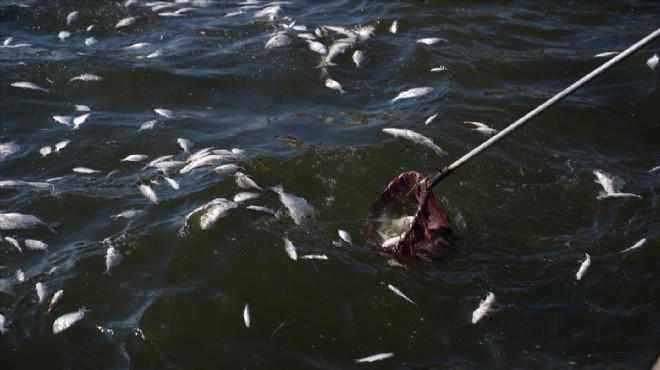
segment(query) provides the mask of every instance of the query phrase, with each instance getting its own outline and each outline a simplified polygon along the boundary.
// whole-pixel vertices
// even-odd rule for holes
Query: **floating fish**
[[[326,56],[318,67],[331,66],[336,65],[332,61],[337,55],[342,54],[349,48],[354,45],[354,41],[349,39],[341,39],[335,41],[329,48]]]
[[[283,238],[285,245],[285,250],[287,254],[291,259],[295,261],[297,260],[297,256],[296,249],[292,242],[286,237]]]
[[[340,83],[332,79],[328,78],[325,81],[325,86],[331,89],[339,91],[342,94],[346,92],[342,87]]]
[[[58,38],[62,41],[63,41],[68,38],[72,35],[71,32],[67,31],[60,31],[58,34]]]
[[[0,314],[0,334],[5,334],[10,331],[9,330],[6,326],[7,321],[4,315]]]
[[[171,110],[160,108],[156,108],[155,110],[154,108],[154,112],[166,118],[173,118],[174,116],[174,115]]]
[[[472,324],[475,324],[482,320],[485,316],[489,314],[495,301],[495,297],[493,293],[489,292],[486,299],[481,301],[479,307],[473,312],[472,317],[472,321],[471,319]]]
[[[278,33],[270,38],[266,43],[265,46],[266,49],[269,49],[282,46],[287,45],[291,42],[291,38],[285,34],[283,33]]]
[[[246,328],[249,328],[251,323],[250,314],[248,303],[247,302],[243,311],[243,317]]]
[[[13,87],[21,88],[24,89],[39,90],[45,92],[49,92],[50,90],[42,87],[34,83],[25,81],[18,81],[20,82],[16,82],[9,84]]]
[[[610,52],[605,52],[594,55],[595,58],[602,58],[617,55],[620,53],[616,51],[608,51]]]
[[[157,123],[157,121],[155,120],[150,120],[143,123],[138,130],[139,131],[145,130],[149,129],[150,130],[154,128]]]
[[[640,240],[632,246],[621,251],[620,253],[625,253],[630,251],[635,250],[642,247],[642,246],[646,244],[647,240],[646,238],[643,238]]]
[[[112,215],[110,217],[116,220],[119,218],[132,218],[140,215],[144,213],[144,211],[140,210],[136,210],[130,209],[132,210],[126,210],[118,214]]]
[[[247,189],[251,188],[259,190],[264,190],[256,184],[253,180],[243,173],[241,172],[237,172],[233,175],[235,176],[235,180],[238,186],[242,188]]]
[[[394,20],[391,25],[389,29],[389,32],[393,34],[396,34],[398,31],[398,20]]]
[[[651,173],[656,171],[660,169],[660,166],[657,166],[648,171],[648,173]]]
[[[430,87],[415,87],[417,88],[412,88],[404,91],[400,93],[394,98],[391,100],[391,104],[399,100],[419,97],[427,94],[434,90]]]
[[[39,153],[43,156],[41,157],[45,157],[51,154],[52,152],[52,148],[49,146],[45,146],[41,148],[40,147]]]
[[[86,46],[91,46],[97,43],[98,42],[96,38],[92,37],[88,37],[90,38],[86,38],[84,42]]]
[[[44,302],[47,296],[46,288],[45,287],[43,283],[39,282],[38,281],[35,285],[35,288],[37,293],[38,299],[38,303],[40,304]]]
[[[121,160],[121,162],[127,162],[125,161],[131,162],[135,162],[142,161],[148,158],[146,155],[140,154],[131,154]]]
[[[586,255],[585,259],[581,264],[579,269],[576,274],[576,280],[581,280],[581,279],[584,275],[589,267],[591,263],[591,258],[589,254],[584,254]]]
[[[78,322],[84,317],[85,313],[85,309],[81,307],[78,311],[65,314],[59,317],[54,321],[53,326],[53,333],[57,334],[67,329]]]
[[[93,169],[85,167],[77,167],[72,169],[73,171],[78,173],[87,174],[100,173],[100,171],[98,170]]]
[[[121,19],[115,26],[115,28],[120,28],[129,26],[135,23],[135,22],[137,18],[135,17],[128,17]]]
[[[76,117],[73,119],[74,129],[79,129],[79,126],[85,123],[85,122],[90,115],[90,113],[85,113],[81,115]]]
[[[280,201],[284,204],[295,223],[299,225],[305,221],[311,219],[314,215],[315,212],[313,206],[303,198],[284,192],[282,185],[280,184],[270,188],[273,191],[279,194]]]
[[[55,149],[54,151],[58,153],[67,146],[70,142],[70,140],[64,140],[55,144]]]
[[[215,164],[216,162],[224,159],[224,156],[220,155],[214,155],[210,154],[212,155],[207,155],[200,158],[195,159],[182,168],[179,173],[183,174],[189,172],[194,169],[205,166],[209,166]]]
[[[382,360],[393,357],[394,353],[380,353],[378,354],[377,354],[358,359],[355,359],[355,363],[369,363]]]
[[[111,277],[110,270],[120,264],[123,258],[121,254],[117,249],[110,245],[107,250],[105,260],[106,270],[102,273]]]
[[[364,60],[364,52],[361,51],[361,50],[357,50],[353,52],[352,59],[355,64],[357,68],[361,68],[361,65]]]
[[[149,185],[141,184],[139,187],[140,192],[152,202],[155,204],[158,204],[158,199],[157,195],[154,191]]]
[[[61,304],[63,300],[63,290],[58,290],[53,296],[50,303],[48,308],[47,311],[49,313],[53,311],[58,308]]]
[[[238,165],[234,164],[225,164],[214,168],[215,173],[228,174],[234,174],[238,172],[241,168]]]
[[[128,46],[123,49],[140,49],[148,46],[152,44],[145,42],[141,42],[143,43],[136,43]]]
[[[427,146],[437,153],[440,156],[448,154],[435,144],[434,145],[433,141],[425,136],[411,130],[405,129],[388,128],[384,128],[383,132],[387,133],[396,137],[400,137],[421,145]]]
[[[654,70],[658,64],[660,60],[660,59],[657,54],[654,54],[653,56],[648,59],[646,63],[648,67],[652,70]]]
[[[177,138],[177,142],[184,151],[186,153],[191,152],[189,151],[193,148],[194,144],[191,140],[183,138]]]
[[[435,114],[431,116],[426,119],[425,124],[427,125],[431,123],[437,118],[438,114],[437,112],[436,114]]]
[[[57,115],[52,117],[55,121],[61,124],[68,126],[70,126],[72,121],[73,117],[69,116],[63,116]]]
[[[54,233],[57,233],[56,228],[60,225],[57,223],[48,223],[41,220],[37,217],[32,215],[16,213],[6,213],[0,212],[0,230],[6,230],[21,229],[34,228],[40,226],[46,227]]]
[[[23,282],[25,282],[25,276],[24,272],[20,269],[18,269],[15,275],[17,280],[22,283]]]
[[[620,191],[626,183],[621,178],[615,175],[609,174],[597,169],[592,171],[596,178],[595,182],[601,184],[604,190],[599,193],[598,199],[609,197],[631,197],[642,198],[639,195],[630,193],[621,193]]]
[[[412,304],[416,306],[418,306],[413,300],[408,297],[400,290],[394,286],[390,284],[388,284],[388,288],[393,292]]]
[[[168,183],[173,189],[178,190],[180,189],[180,187],[179,183],[175,180],[171,178],[167,177],[164,177],[165,179]]]
[[[311,259],[322,260],[326,260],[328,259],[327,255],[321,254],[312,254],[308,255],[304,255],[299,258],[304,259]]]
[[[447,42],[447,40],[439,38],[433,37],[429,38],[423,38],[416,41],[417,43],[421,44],[432,45],[442,41]]]
[[[267,17],[271,21],[273,21],[277,16],[281,10],[282,9],[280,5],[279,4],[275,4],[275,5],[268,6],[256,12],[255,11],[254,17],[257,18],[262,18]]]
[[[48,244],[44,243],[43,241],[32,239],[25,239],[23,242],[26,247],[31,250],[44,250],[48,249]]]
[[[5,143],[1,143],[0,146],[0,160],[2,160],[10,156],[15,154],[20,150],[20,146],[14,142],[9,142]]]
[[[269,208],[261,206],[253,205],[249,205],[251,206],[247,206],[246,209],[262,213],[273,216],[277,217],[277,213],[273,210]]]
[[[219,219],[226,216],[229,210],[237,207],[237,205],[234,201],[224,200],[221,202],[217,202],[207,208],[205,213],[201,216],[200,221],[200,228],[203,230],[207,230],[211,228],[215,223]]]
[[[260,197],[260,193],[248,192],[241,192],[237,194],[236,194],[233,199],[234,202],[238,203],[253,199]]]
[[[12,237],[6,236],[3,239],[13,245],[16,249],[18,249],[20,253],[23,253],[22,249],[18,240]]]
[[[491,128],[484,124],[480,122],[472,121],[464,121],[465,124],[470,124],[475,126],[477,127],[472,130],[475,130],[485,135],[492,135],[498,132],[497,130]]]
[[[76,76],[70,79],[70,81],[75,81],[77,80],[89,82],[87,81],[102,81],[103,77],[89,73],[85,73],[78,76]]]
[[[340,229],[339,228],[338,233],[341,239],[347,243],[352,245],[352,238],[350,234],[344,230]]]
[[[80,14],[79,11],[73,11],[69,13],[66,18],[67,25],[69,25],[76,21],[79,17]]]
[[[309,46],[309,49],[321,55],[327,55],[328,51],[325,45],[317,41],[311,40],[308,39],[307,42]]]
[[[439,66],[441,67],[436,67],[431,69],[431,72],[443,72],[449,70],[444,66]]]

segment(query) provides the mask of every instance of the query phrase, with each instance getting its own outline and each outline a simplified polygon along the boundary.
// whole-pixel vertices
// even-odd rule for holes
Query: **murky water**
[[[7,241],[0,244],[0,310],[9,331],[0,336],[1,369],[34,368],[200,369],[213,368],[490,368],[649,368],[658,354],[659,235],[660,170],[649,172],[660,164],[660,75],[645,62],[660,50],[657,40],[455,172],[433,190],[452,220],[458,249],[442,261],[394,267],[367,243],[364,230],[372,200],[401,172],[415,170],[429,176],[488,138],[463,121],[480,121],[498,131],[607,60],[596,54],[624,49],[659,27],[660,5],[654,1],[555,3],[315,1],[284,1],[274,18],[254,16],[269,5],[207,0],[162,4],[91,1],[1,1],[0,144],[16,143],[18,151],[0,160],[0,180],[49,181],[50,187],[0,186],[0,211],[35,215],[44,221],[61,223],[57,235],[44,228],[2,231],[2,236],[45,241],[48,250],[19,250]],[[201,212],[185,218],[194,209],[218,197],[231,199],[240,191],[232,175],[215,173],[213,167],[232,162],[264,189],[281,183],[285,191],[307,200],[316,210],[312,221],[297,225],[272,190],[231,210],[206,231],[199,227]],[[374,31],[334,58],[324,77],[320,57],[300,35],[323,26],[372,27]],[[182,174],[177,166],[164,174],[144,164],[166,154],[181,162],[189,157],[176,142],[179,137],[194,141],[193,153],[204,148],[244,151]],[[595,182],[594,168],[624,179],[624,190],[642,197],[597,199],[601,186]],[[383,133],[382,128],[406,128],[421,133],[450,154],[440,158],[432,149]],[[89,310],[81,321],[57,335],[51,330],[56,317],[83,307]],[[491,291],[497,299],[487,319],[472,325],[472,313]],[[54,121],[53,116],[81,117],[76,105],[89,106],[89,115],[77,129]],[[328,260],[291,260],[284,249],[284,236],[295,245],[298,255],[326,255]],[[434,89],[422,97],[390,102],[402,91],[423,85]],[[110,245],[124,257],[107,277],[104,259]],[[328,27],[316,39],[327,47],[345,36]],[[291,39],[287,45],[265,48],[266,42],[280,30]],[[45,312],[53,292],[64,290],[62,305],[50,313]],[[380,352],[394,355],[368,366],[354,361]],[[580,281],[574,278],[587,252],[592,263]],[[150,185],[159,199],[155,204],[141,193],[138,185]],[[65,147],[44,157],[39,149],[69,140]],[[248,209],[247,205],[264,206],[278,212],[278,218]],[[46,303],[38,303],[35,283],[46,285]],[[338,228],[350,232],[354,245],[339,242]],[[324,86],[327,76],[341,84],[345,94]],[[130,209],[143,212],[131,219],[110,217]],[[11,86],[17,82],[32,82],[48,92]],[[354,50],[365,52],[361,69],[351,61]],[[391,283],[417,304],[411,304],[387,288]],[[619,253],[644,238],[648,243],[632,252]],[[100,81],[71,80],[83,74],[99,75]],[[147,155],[141,162],[120,161],[131,154]],[[416,42],[432,36],[443,39],[432,46]],[[117,28],[118,21],[135,16],[134,24]],[[89,174],[73,172],[77,166],[101,171]],[[247,303],[251,315],[248,329],[242,316]],[[157,108],[171,110],[171,119],[154,113]],[[80,15],[67,26],[67,15],[77,10]],[[157,120],[152,129],[138,129],[149,120]],[[398,19],[398,33],[388,31]],[[173,189],[165,175],[180,184]]]

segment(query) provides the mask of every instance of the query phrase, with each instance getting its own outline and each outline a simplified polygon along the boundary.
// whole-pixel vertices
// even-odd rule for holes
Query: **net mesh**
[[[367,234],[369,242],[381,251],[402,260],[419,258],[429,260],[439,259],[454,249],[455,241],[448,218],[435,200],[433,193],[426,185],[429,179],[421,173],[415,172],[407,172],[400,175],[392,181],[374,202],[370,211],[371,221],[369,225]]]

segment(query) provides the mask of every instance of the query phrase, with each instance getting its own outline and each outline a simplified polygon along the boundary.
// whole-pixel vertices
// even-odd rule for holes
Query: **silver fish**
[[[55,144],[55,152],[59,153],[61,149],[64,149],[70,142],[70,140],[64,140]]]
[[[3,239],[13,245],[16,249],[18,249],[20,253],[23,253],[22,249],[18,240],[12,237],[6,236]]]
[[[392,357],[393,357],[394,353],[379,353],[381,354],[377,354],[358,359],[355,359],[355,363],[369,363],[386,359]]]
[[[291,259],[295,261],[297,260],[297,256],[296,249],[292,242],[286,237],[283,238],[285,245],[285,250],[287,254]]]
[[[78,80],[83,81],[101,81],[104,79],[100,76],[89,73],[85,73],[78,76],[76,76],[70,79],[70,81],[74,81]]]
[[[140,128],[137,130],[140,131],[149,129],[150,130],[154,128],[157,123],[157,121],[155,120],[150,120],[141,124]]]
[[[45,146],[41,148],[40,149],[39,151],[43,158],[51,154],[52,152],[52,148],[49,146]]]
[[[447,42],[447,40],[439,38],[433,37],[429,38],[423,38],[416,41],[417,43],[421,44],[432,45],[442,41]]]
[[[234,174],[240,170],[242,168],[238,166],[238,165],[229,163],[231,164],[225,164],[214,168],[215,173],[226,174]]]
[[[85,167],[75,167],[77,168],[73,168],[73,171],[78,173],[87,174],[100,173],[100,171],[98,170],[93,169]]]
[[[325,81],[325,86],[331,89],[337,90],[338,91],[342,94],[346,92],[342,87],[340,83],[332,79],[328,78]]]
[[[111,276],[110,270],[120,264],[123,258],[120,252],[114,247],[110,246],[107,250],[105,260],[106,270],[102,273]]]
[[[140,154],[131,154],[121,160],[121,162],[127,162],[125,161],[131,162],[135,162],[142,161],[148,158],[146,155]]]
[[[0,212],[0,230],[8,230],[19,229],[34,228],[40,226],[46,227],[54,233],[57,233],[56,228],[60,225],[57,223],[48,223],[41,220],[37,217],[32,215],[16,213],[6,213]]]
[[[179,183],[175,180],[171,178],[167,177],[164,177],[165,179],[173,189],[178,190],[180,189],[180,187]]]
[[[251,324],[251,321],[249,307],[247,302],[246,304],[243,311],[243,317],[246,328],[249,328]]]
[[[441,67],[436,67],[431,69],[431,72],[443,72],[449,70],[444,66],[439,66]]]
[[[413,300],[408,297],[400,290],[394,286],[390,284],[388,284],[388,288],[393,292],[412,304],[416,306],[418,306]]]
[[[400,93],[394,98],[391,100],[391,104],[399,100],[419,97],[427,94],[434,90],[430,87],[415,87],[417,88],[412,88],[404,91]]]
[[[137,17],[128,17],[121,19],[115,26],[115,28],[127,27],[135,23]]]
[[[264,190],[256,184],[253,180],[243,173],[241,172],[237,172],[233,175],[235,176],[235,180],[236,182],[239,187],[247,189],[251,188],[259,190]]]
[[[43,283],[39,282],[38,281],[35,285],[35,288],[37,293],[38,299],[38,303],[40,304],[44,302],[47,296],[46,288],[45,287]]]
[[[349,48],[354,45],[354,41],[349,39],[341,39],[335,41],[329,48],[326,56],[318,67],[332,66],[335,65],[332,61],[337,55],[342,54]]]
[[[189,151],[193,148],[194,144],[191,140],[183,138],[177,138],[177,142],[179,145],[184,151],[186,153],[191,152]]]
[[[144,211],[140,210],[136,210],[130,209],[132,210],[126,210],[118,214],[117,214],[110,216],[112,218],[116,220],[119,218],[132,218],[140,215],[144,213]]]
[[[279,194],[280,201],[284,204],[295,223],[299,225],[305,221],[311,219],[314,215],[315,212],[313,206],[303,198],[284,192],[282,185],[280,184],[270,188],[273,191]]]
[[[205,166],[209,166],[215,164],[216,162],[224,159],[224,156],[220,155],[216,155],[210,154],[196,159],[192,161],[182,168],[179,172],[183,174],[189,172],[194,169]]]
[[[576,280],[581,280],[581,279],[584,275],[589,267],[590,267],[591,261],[589,254],[584,254],[586,255],[585,259],[581,264],[580,268],[576,274]]]
[[[63,296],[64,294],[63,290],[58,290],[53,296],[50,303],[48,308],[47,311],[49,313],[58,308],[61,304],[63,300]]]
[[[291,38],[285,34],[283,33],[278,33],[270,38],[265,44],[264,48],[269,49],[287,45],[291,43]]]
[[[174,115],[171,110],[160,108],[156,108],[155,110],[154,108],[154,112],[166,118],[173,118],[174,116]]]
[[[10,156],[15,154],[20,150],[20,146],[14,142],[9,142],[5,143],[1,143],[0,146],[0,160],[2,160]]]
[[[632,246],[621,251],[620,253],[625,253],[639,248],[646,244],[647,240],[646,238],[643,238],[640,240]]]
[[[361,65],[364,60],[364,54],[361,50],[357,50],[353,53],[352,58],[352,59],[355,64],[357,68],[361,68]]]
[[[325,45],[317,41],[311,40],[308,39],[307,42],[309,46],[310,50],[311,50],[321,55],[327,55],[328,51]]]
[[[352,245],[352,238],[350,234],[344,230],[340,229],[339,228],[338,233],[341,239],[347,243]]]
[[[326,255],[322,254],[312,254],[308,255],[304,255],[299,258],[304,259],[310,259],[323,260],[327,260],[328,258]]]
[[[648,59],[646,63],[648,67],[652,70],[654,70],[658,64],[660,60],[660,59],[657,54],[654,54],[653,56]]]
[[[464,121],[465,124],[470,124],[476,126],[473,130],[477,131],[485,135],[492,135],[498,132],[498,131],[489,127],[483,123],[474,121]]]
[[[394,20],[391,25],[389,29],[389,32],[393,34],[396,34],[398,31],[398,20]]]
[[[273,21],[278,15],[282,8],[279,4],[275,4],[275,5],[268,6],[256,12],[255,11],[254,17],[257,18],[262,18],[266,17],[271,21]]]
[[[88,37],[90,38],[86,38],[84,42],[86,46],[91,46],[97,44],[97,39],[93,37]]]
[[[18,81],[20,82],[16,82],[9,84],[13,87],[21,88],[24,89],[39,90],[45,92],[49,92],[50,90],[42,87],[34,83],[25,81]]]
[[[80,310],[62,315],[55,320],[53,324],[53,333],[57,334],[67,329],[79,321],[84,318],[85,313],[85,309],[81,308]]]
[[[206,213],[204,213],[200,219],[200,228],[203,230],[207,230],[211,228],[215,223],[219,219],[226,216],[229,210],[237,207],[237,203],[227,200],[222,201],[224,202],[217,202],[207,208]]]
[[[67,31],[60,31],[58,34],[58,38],[62,41],[63,41],[71,36],[71,32]]]
[[[434,145],[433,141],[425,136],[411,130],[404,129],[388,128],[384,128],[383,131],[396,137],[400,137],[421,145],[427,146],[437,153],[440,156],[448,154],[435,144]]]
[[[249,205],[251,206],[247,206],[246,209],[258,212],[277,217],[277,213],[273,210],[269,208],[261,206],[253,205]]]
[[[638,194],[626,193],[619,192],[625,184],[624,180],[617,176],[616,175],[608,174],[600,170],[596,169],[592,171],[596,178],[595,182],[601,184],[605,192],[600,192],[598,199],[602,198],[611,197],[633,197],[642,198]]]
[[[123,49],[140,49],[148,46],[152,44],[145,42],[141,42],[143,43],[136,43],[128,46]]]
[[[616,55],[620,54],[619,53],[618,51],[607,51],[609,52],[605,52],[594,55],[595,58],[601,58],[608,57]]]
[[[6,326],[6,323],[7,321],[4,315],[0,314],[0,334],[5,334],[10,331],[9,330]]]
[[[48,248],[48,244],[47,244],[42,241],[31,239],[26,239],[25,238],[24,243],[27,248],[31,250],[45,250]]]
[[[148,185],[142,184],[143,185],[139,185],[139,189],[142,194],[155,204],[159,203],[158,202],[158,198],[156,194],[152,188]]]
[[[437,112],[436,114],[435,114],[431,116],[426,119],[425,124],[427,124],[427,125],[433,122],[438,116]]]
[[[69,13],[66,18],[67,25],[69,25],[74,22],[78,19],[80,14],[79,11],[73,11]]]
[[[61,124],[68,126],[70,126],[72,121],[73,117],[69,116],[65,116],[57,115],[52,117],[55,121]]]
[[[236,194],[233,199],[234,202],[238,203],[253,199],[260,197],[260,193],[248,192],[241,192],[237,194]]]
[[[21,282],[25,282],[25,276],[24,272],[20,269],[18,270],[17,270],[15,275],[17,280],[17,281]]]
[[[79,129],[79,126],[85,123],[85,122],[90,115],[90,113],[85,113],[81,115],[76,117],[73,119],[74,129]]]
[[[475,324],[482,320],[485,316],[489,314],[495,301],[495,297],[493,293],[489,292],[486,299],[481,301],[479,307],[473,312],[472,317],[472,321],[471,319],[472,324]]]

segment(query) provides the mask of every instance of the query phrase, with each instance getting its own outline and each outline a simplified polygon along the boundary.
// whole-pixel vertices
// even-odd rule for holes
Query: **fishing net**
[[[400,175],[392,181],[374,202],[370,211],[371,221],[368,227],[367,235],[369,242],[382,252],[391,254],[398,259],[403,260],[416,258],[430,260],[441,258],[454,248],[455,239],[448,219],[436,201],[431,190],[427,188],[428,178],[419,172],[407,172]]]

